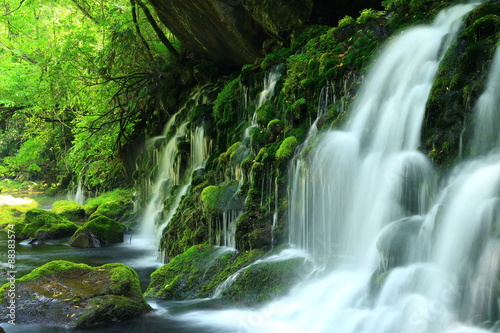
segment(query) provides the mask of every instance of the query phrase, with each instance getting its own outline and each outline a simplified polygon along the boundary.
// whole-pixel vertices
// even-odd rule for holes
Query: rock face
[[[88,328],[102,326],[118,320],[128,319],[148,312],[151,308],[142,296],[139,280],[136,271],[122,264],[108,264],[98,267],[93,267],[83,264],[77,264],[66,261],[52,261],[36,269],[16,281],[16,321],[28,324],[30,323],[73,328]],[[0,288],[0,303],[9,302],[8,293],[9,283]]]
[[[93,247],[100,247],[115,243],[119,243],[123,242],[123,227],[115,221],[104,216],[100,216],[86,223],[76,231],[70,240],[69,245],[76,247],[84,247],[88,248]]]
[[[341,0],[335,1],[313,0],[202,0],[149,0],[150,4],[154,7],[161,21],[189,50],[202,57],[225,65],[236,66],[252,63],[258,58],[263,56],[265,45],[271,45],[270,41],[288,42],[293,34],[303,28],[305,23],[320,24],[334,24],[346,14],[355,15],[362,9],[370,7],[376,8],[380,6],[380,2],[373,0]]]
[[[151,0],[150,2],[156,10],[160,19],[179,40],[192,51],[204,57],[219,63],[223,63],[234,66],[252,62],[256,58],[262,55],[261,50],[263,41],[269,37],[244,8],[239,0],[189,0],[185,1],[165,0]]]
[[[56,213],[39,209],[32,209],[26,213],[24,221],[15,225],[14,230],[16,234],[16,238],[21,239],[33,238],[42,240],[66,237],[70,236],[78,229],[78,225],[63,218],[56,214]]]

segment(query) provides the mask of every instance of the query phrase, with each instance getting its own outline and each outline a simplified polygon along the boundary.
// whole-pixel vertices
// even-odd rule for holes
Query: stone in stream
[[[69,241],[69,245],[76,247],[84,247],[88,248],[93,247],[100,247],[115,243],[119,243],[123,242],[123,227],[117,222],[104,216],[99,216],[92,220],[87,222],[76,231]]]
[[[138,316],[152,310],[142,295],[137,273],[131,268],[122,264],[114,263],[96,267],[61,260],[50,262],[33,270],[28,274],[15,281],[15,320],[20,323],[27,324],[37,324],[70,328],[89,328],[103,326],[113,322]],[[4,309],[11,303],[11,282],[0,288],[0,303]],[[6,322],[10,319],[7,312],[0,313],[0,322]]]
[[[23,239],[32,238],[42,240],[61,238],[70,236],[78,229],[78,225],[59,216],[56,213],[39,209],[32,209],[27,212],[23,221],[15,224],[14,227],[15,234],[17,239]]]

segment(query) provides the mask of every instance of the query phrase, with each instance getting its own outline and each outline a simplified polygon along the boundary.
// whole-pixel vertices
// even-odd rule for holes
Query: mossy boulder
[[[99,216],[87,222],[75,232],[69,242],[69,245],[76,247],[100,247],[115,243],[119,243],[123,242],[123,227],[117,222],[104,216]]]
[[[201,298],[211,296],[219,284],[241,268],[249,264],[262,255],[262,251],[254,251],[239,253],[233,249],[221,247],[215,247],[207,245],[194,245],[186,251],[172,259],[169,263],[161,267],[151,274],[151,282],[146,291],[144,296],[175,300],[182,299],[188,299]]]
[[[15,281],[17,298],[15,298],[16,312],[16,320],[25,324],[36,324],[74,328],[89,328],[103,326],[113,322],[138,316],[152,310],[141,294],[140,283],[136,271],[122,264],[108,264],[98,267],[93,267],[83,264],[77,264],[67,261],[59,260],[47,263]],[[8,296],[10,283],[6,283],[0,290],[0,303],[6,304],[12,302]]]
[[[293,155],[296,148],[298,144],[297,139],[293,136],[291,136],[284,139],[279,148],[276,152],[276,159],[282,161],[290,159]]]
[[[89,221],[100,216],[108,217],[107,218],[119,220],[121,218],[125,217],[127,212],[131,210],[131,206],[118,201],[119,202],[115,201],[111,202],[107,202],[100,205],[99,206],[94,213],[89,216]]]
[[[232,283],[226,290],[221,293],[222,297],[230,301],[247,306],[253,306],[270,301],[273,297],[281,296],[289,292],[291,288],[305,277],[313,269],[313,264],[308,260],[302,257],[296,257],[291,259],[279,260],[269,260],[270,258],[259,261],[249,266],[238,274]],[[278,259],[278,256],[273,257]]]
[[[73,221],[78,221],[84,219],[86,214],[83,206],[74,201],[61,200],[54,203],[52,207],[52,211],[64,218]]]
[[[90,216],[98,210],[100,206],[109,203],[115,203],[118,205],[123,206],[114,214],[124,213],[128,210],[132,208],[133,195],[131,190],[121,189],[116,189],[110,192],[106,192],[97,197],[88,199],[84,205],[85,212],[87,216]],[[104,215],[110,218],[117,219],[116,217],[110,216],[105,215],[106,211],[110,209],[109,204],[108,207],[104,206],[101,210],[100,214],[96,215]],[[118,208],[115,204],[113,208]]]
[[[34,238],[42,240],[60,238],[71,236],[78,228],[78,225],[61,217],[54,212],[37,209],[32,209],[27,212],[22,222],[15,224],[14,229],[16,236],[16,238],[21,239]]]

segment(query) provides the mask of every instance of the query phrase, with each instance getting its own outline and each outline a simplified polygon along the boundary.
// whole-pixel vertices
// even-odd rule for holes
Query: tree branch
[[[136,0],[137,3],[141,8],[145,14],[148,21],[151,25],[160,40],[169,51],[176,59],[176,60],[180,60],[181,58],[180,54],[177,51],[170,42],[158,25],[152,16],[151,12],[149,10],[145,4],[140,0]]]
[[[4,14],[0,15],[0,17],[7,16],[20,9],[20,8],[25,1],[26,0],[21,0],[17,8],[15,8],[15,9],[8,12]]]

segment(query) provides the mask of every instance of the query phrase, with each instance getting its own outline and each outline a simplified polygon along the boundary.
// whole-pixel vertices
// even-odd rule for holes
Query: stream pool
[[[49,241],[43,244],[31,245],[21,242],[16,244],[16,262],[17,278],[46,263],[53,260],[65,260],[97,266],[109,263],[122,263],[135,269],[139,276],[143,290],[149,285],[150,274],[162,264],[155,259],[155,253],[138,237],[126,234],[124,243],[101,248],[74,248],[67,244],[68,239]],[[166,331],[175,333],[194,332],[221,332],[220,329],[203,329],[198,326],[194,328],[188,322],[175,319],[174,314],[183,313],[190,310],[198,309],[219,308],[225,306],[218,301],[207,299],[188,301],[167,301],[152,299],[148,299],[149,304],[153,307],[154,311],[140,317],[122,322],[113,323],[106,327],[89,330],[79,330],[75,332],[89,333],[140,332],[149,332],[153,333]],[[59,327],[49,327],[37,325],[24,325],[16,321],[16,326],[5,323],[0,324],[6,333],[17,332],[43,333],[54,332],[74,332],[76,331]],[[0,282],[3,286],[7,281],[5,274],[7,267],[7,233],[0,230],[0,247],[2,251],[0,267]]]

